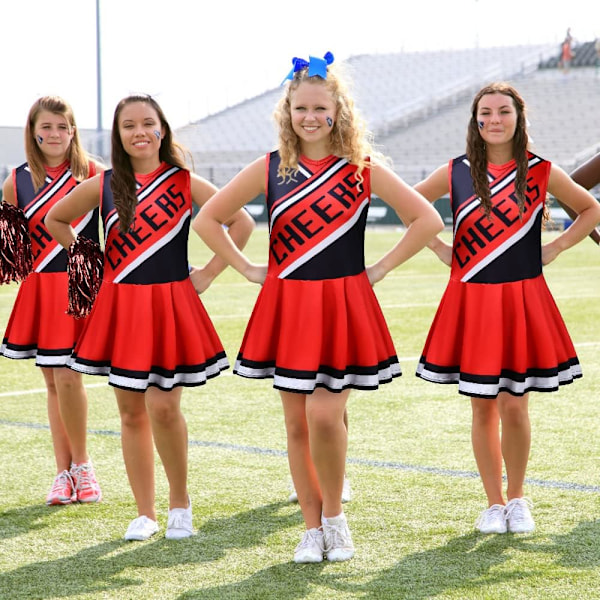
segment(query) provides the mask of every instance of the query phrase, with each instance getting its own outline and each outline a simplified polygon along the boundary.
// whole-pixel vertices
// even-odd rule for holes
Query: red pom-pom
[[[68,276],[68,294],[69,300],[67,314],[77,318],[82,318],[87,316],[91,310],[102,280],[103,270],[103,255],[99,243],[80,236],[71,245],[68,250],[67,272]]]
[[[31,243],[27,219],[22,209],[7,202],[0,202],[0,284],[10,283],[12,281],[18,282],[24,280],[31,272],[33,268],[33,259]]]

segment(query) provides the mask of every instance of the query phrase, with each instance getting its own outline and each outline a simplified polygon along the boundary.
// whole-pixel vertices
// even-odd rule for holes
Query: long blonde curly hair
[[[370,168],[372,161],[388,162],[385,156],[375,149],[371,132],[367,130],[366,124],[355,105],[349,91],[348,77],[340,66],[329,64],[326,79],[316,76],[309,77],[307,67],[295,72],[292,79],[286,83],[285,91],[276,106],[273,117],[278,128],[280,162],[278,172],[283,181],[293,179],[298,169],[298,162],[301,151],[300,140],[292,128],[291,109],[291,97],[301,83],[307,82],[313,85],[323,85],[332,94],[336,107],[336,118],[330,133],[330,149],[332,154],[347,159],[349,163],[358,166],[356,177],[360,184],[363,180],[362,171],[366,168]]]

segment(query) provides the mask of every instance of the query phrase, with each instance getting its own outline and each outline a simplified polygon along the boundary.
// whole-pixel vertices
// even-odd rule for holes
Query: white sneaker
[[[350,501],[352,497],[352,491],[349,480],[348,480],[346,476],[344,476],[343,486],[341,499],[342,503],[345,503]]]
[[[514,498],[508,502],[505,508],[505,512],[508,530],[512,533],[529,533],[535,529],[535,524],[530,511],[533,506],[532,500],[526,498]]]
[[[301,541],[296,548],[294,554],[294,563],[318,563],[323,561],[324,548],[323,539],[323,532],[316,528],[311,528],[313,529],[306,530]]]
[[[325,553],[329,561],[346,561],[353,557],[355,552],[354,546],[344,513],[336,517],[326,518],[322,516],[322,523]]]
[[[176,508],[168,511],[168,516],[167,529],[165,535],[165,539],[182,539],[194,535],[194,531],[192,521],[192,507],[190,499],[188,508]]]
[[[148,539],[157,532],[159,529],[157,522],[144,515],[142,515],[131,521],[124,536],[125,540],[143,541]]]
[[[298,502],[298,498],[296,490],[294,486],[293,481],[290,480],[289,484],[288,485],[290,492],[289,496],[288,497],[288,502],[290,503],[294,503]]]
[[[478,530],[485,534],[497,533],[500,534],[507,532],[507,528],[505,510],[505,506],[498,504],[494,504],[482,512],[475,525]]]

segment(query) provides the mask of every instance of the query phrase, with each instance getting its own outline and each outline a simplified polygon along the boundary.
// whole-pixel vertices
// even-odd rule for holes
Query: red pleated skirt
[[[74,370],[93,375],[108,375],[110,384],[119,388],[141,392],[152,386],[168,391],[178,386],[196,386],[204,384],[208,378],[214,377],[229,366],[222,344],[214,327],[189,278],[182,281],[162,284],[141,285],[103,282],[84,330],[69,363]]]
[[[48,273],[33,272],[20,285],[0,350],[0,354],[6,357],[16,359],[25,359],[34,358],[37,366],[48,367],[59,367],[66,366],[78,338],[85,324],[85,319],[78,320],[66,314],[68,306],[68,285],[66,272]]]
[[[372,390],[402,374],[394,346],[381,309],[365,272],[355,276],[315,281],[282,279],[269,275],[264,282],[245,333],[234,371],[238,375],[251,378],[274,378],[274,388],[299,393],[312,393],[316,387],[323,387],[336,393],[348,388]]]
[[[463,283],[452,278],[446,289],[431,327],[417,370],[417,376],[436,383],[458,383],[458,392],[469,396],[495,398],[502,390],[518,396],[531,391],[556,391],[560,385],[568,384],[582,376],[581,368],[572,342],[561,315],[542,275],[535,278],[506,283],[492,284]]]

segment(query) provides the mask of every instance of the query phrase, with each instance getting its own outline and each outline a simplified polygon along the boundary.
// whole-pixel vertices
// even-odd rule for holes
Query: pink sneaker
[[[46,503],[48,506],[55,505],[65,505],[76,501],[76,495],[74,483],[70,473],[66,470],[65,470],[55,476],[51,489],[46,498]]]
[[[72,464],[70,473],[74,483],[77,500],[82,503],[86,503],[99,502],[102,497],[102,492],[96,478],[92,462],[90,461],[80,464]]]

